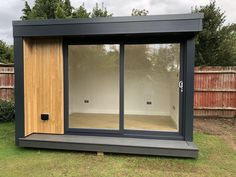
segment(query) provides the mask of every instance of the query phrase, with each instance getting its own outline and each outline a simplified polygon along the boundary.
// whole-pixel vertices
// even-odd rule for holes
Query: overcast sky
[[[96,1],[101,5],[102,1],[103,2],[108,11],[114,15],[112,16],[125,16],[130,15],[133,8],[144,9],[148,10],[150,15],[159,14],[165,14],[186,13],[190,13],[192,7],[204,5],[208,4],[211,0],[92,0],[88,1],[84,0],[71,0],[72,6],[76,7],[80,6],[84,1],[86,7],[90,12],[93,6],[94,8]],[[24,0],[4,0],[0,2],[0,7],[1,11],[0,12],[0,39],[3,40],[9,44],[13,44],[12,33],[12,20],[18,20],[22,14],[21,10],[24,6]],[[236,0],[216,0],[217,5],[225,12],[226,16],[226,23],[236,23]],[[34,0],[28,0],[29,4],[33,4]]]

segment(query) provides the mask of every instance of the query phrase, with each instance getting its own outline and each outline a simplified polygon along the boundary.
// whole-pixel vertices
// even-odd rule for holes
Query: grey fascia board
[[[16,38],[16,36],[26,37],[43,36],[64,36],[97,35],[108,35],[131,34],[144,34],[169,33],[192,32],[197,32],[202,30],[202,14],[180,14],[178,15],[167,15],[151,16],[129,17],[111,17],[105,18],[83,19],[54,20],[45,20],[23,21],[13,21],[13,34]]]
[[[58,19],[38,20],[26,20],[20,21],[22,20],[13,21],[13,26],[15,26],[30,25],[30,26],[34,25],[38,26],[39,25],[52,25],[71,24],[75,24],[94,23],[110,23],[115,22],[115,23],[119,22],[123,22],[148,21],[159,21],[178,20],[186,20],[199,19],[203,19],[203,13],[195,13],[191,14],[176,14],[162,15],[158,15],[138,16],[132,16],[112,17],[104,17],[90,18],[86,18],[66,19]]]

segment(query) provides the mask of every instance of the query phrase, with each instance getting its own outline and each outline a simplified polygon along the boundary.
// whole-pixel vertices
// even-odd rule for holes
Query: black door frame
[[[184,140],[185,133],[183,125],[186,119],[183,113],[184,111],[184,102],[185,92],[179,92],[179,132],[150,131],[140,130],[130,130],[124,129],[124,51],[124,46],[127,44],[143,44],[180,43],[180,80],[185,83],[184,70],[185,66],[184,62],[186,58],[186,39],[177,37],[167,38],[160,37],[138,36],[133,37],[121,36],[95,36],[91,37],[83,37],[63,38],[63,50],[64,72],[64,128],[65,134],[77,134],[81,135],[102,136],[114,136],[131,137],[146,138],[165,139],[169,139]],[[90,45],[103,44],[118,44],[120,47],[120,55],[119,59],[120,61],[119,72],[120,80],[119,109],[120,112],[119,117],[119,129],[117,130],[98,129],[76,128],[70,128],[68,123],[69,119],[69,115],[68,111],[69,109],[68,70],[68,45]]]

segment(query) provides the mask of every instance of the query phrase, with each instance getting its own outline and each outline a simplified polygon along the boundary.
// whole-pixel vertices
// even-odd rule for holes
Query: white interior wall
[[[73,72],[73,76],[70,80],[69,94],[70,106],[70,113],[76,112],[81,113],[100,113],[119,114],[119,84],[118,77],[114,71],[110,71],[108,74],[108,71],[100,72],[79,72],[78,70]],[[84,103],[84,100],[89,100],[89,103]]]
[[[179,89],[178,85],[179,79],[179,73],[177,73],[177,71],[175,72],[170,72],[169,75],[169,80],[168,78],[170,86],[169,92],[170,94],[170,106],[169,104],[170,108],[169,108],[170,110],[170,115],[173,121],[174,121],[177,126],[178,129],[179,127]]]
[[[125,92],[124,101],[124,108],[125,114],[148,115],[170,115],[170,111],[169,106],[170,102],[169,93],[169,87],[167,75],[163,73],[159,73],[155,72],[151,73],[147,73],[144,69],[143,71],[135,72],[125,72],[125,77],[124,88]],[[152,102],[150,103],[152,104],[147,104],[148,101]]]

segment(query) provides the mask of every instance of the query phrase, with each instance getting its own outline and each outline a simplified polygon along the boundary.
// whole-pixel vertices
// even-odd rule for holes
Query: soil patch
[[[194,121],[194,131],[196,132],[205,133],[203,134],[217,135],[222,136],[223,139],[235,150],[236,150],[236,118],[195,118]]]

